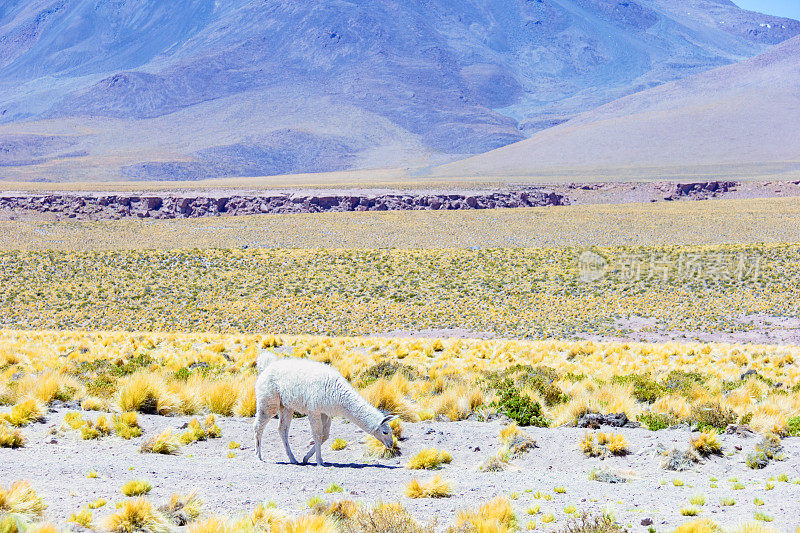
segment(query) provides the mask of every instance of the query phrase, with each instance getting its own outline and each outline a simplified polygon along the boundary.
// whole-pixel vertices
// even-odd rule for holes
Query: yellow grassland
[[[800,288],[800,245],[792,244],[751,245],[615,247],[592,248],[609,264],[608,276],[585,283],[578,264],[583,248],[396,250],[301,250],[247,249],[159,250],[96,252],[0,252],[0,327],[23,329],[62,329],[247,332],[265,331],[282,334],[363,335],[400,330],[459,328],[517,338],[574,338],[581,335],[625,335],[627,317],[648,317],[664,330],[733,332],[753,328],[740,318],[757,313],[797,318]],[[735,267],[718,280],[700,273],[680,274],[677,265],[699,255],[699,269],[712,268],[719,257],[747,261],[739,279]],[[624,263],[633,256],[646,268],[651,260],[672,264],[668,279],[643,273],[636,281],[624,278]]]
[[[571,423],[588,410],[609,413],[624,412],[633,419],[645,412],[673,413],[677,420],[686,419],[695,407],[717,401],[723,409],[749,419],[751,426],[760,431],[786,434],[787,420],[800,415],[800,370],[794,362],[800,359],[800,347],[758,345],[541,341],[251,335],[6,330],[0,331],[0,385],[5,403],[15,404],[35,395],[39,380],[51,380],[55,369],[59,380],[59,397],[75,398],[97,397],[106,403],[106,409],[119,410],[120,392],[116,383],[129,384],[139,375],[153,396],[153,405],[175,414],[214,410],[214,405],[207,401],[208,391],[219,386],[231,387],[240,398],[254,385],[256,354],[265,347],[285,356],[305,357],[331,364],[374,402],[403,406],[407,419],[416,420],[442,414],[454,419],[464,418],[472,412],[489,409],[497,396],[490,376],[516,366],[552,368],[554,384],[564,392],[564,401],[547,407],[535,389],[522,388],[521,392],[542,403],[545,416],[555,425]],[[647,374],[656,381],[662,381],[674,370],[698,374],[696,385],[667,392],[653,404],[637,401],[632,383],[613,382],[615,376]],[[374,381],[365,378],[378,363],[400,365],[408,371]],[[380,398],[374,398],[375,383],[390,381],[391,386],[381,388]],[[677,400],[687,406],[682,416],[671,407]],[[739,376],[749,368],[760,374],[741,381]],[[200,362],[209,364],[201,371],[190,371],[188,366]],[[776,389],[769,381],[784,384]],[[444,400],[451,393],[459,397]]]

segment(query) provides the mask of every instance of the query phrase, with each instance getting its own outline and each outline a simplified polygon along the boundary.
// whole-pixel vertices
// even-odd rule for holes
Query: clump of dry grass
[[[159,512],[165,515],[173,523],[179,526],[184,526],[197,520],[202,511],[202,501],[194,491],[187,495],[173,494],[168,502],[158,508]]]
[[[511,531],[516,529],[517,519],[509,500],[501,495],[474,510],[468,511],[461,511],[457,514],[456,521],[456,526],[462,528],[468,528],[467,530],[482,532],[502,532]]]
[[[718,525],[709,519],[705,518],[703,519],[699,519],[682,525],[675,529],[674,533],[720,533],[722,530]]]
[[[128,497],[141,496],[148,493],[152,490],[152,485],[148,481],[144,480],[131,480],[123,485],[122,490],[121,488],[123,494]]]
[[[348,444],[349,443],[345,440],[341,438],[337,438],[332,441],[331,445],[331,449],[335,451],[338,451],[346,448]]]
[[[93,518],[92,514],[90,510],[85,508],[71,514],[67,521],[73,523],[77,524],[87,529],[94,529],[92,524]]]
[[[667,452],[664,452],[664,458],[662,461],[662,468],[672,471],[684,471],[693,467],[700,459],[698,455],[692,450],[681,451],[675,448]]]
[[[240,380],[230,378],[226,379],[222,379],[206,384],[203,395],[203,403],[211,412],[225,416],[232,416],[239,400],[240,396],[240,390],[249,388],[241,386]],[[255,396],[253,396],[253,412],[255,412]],[[248,409],[249,407],[243,404],[242,409]],[[241,391],[245,394],[245,390]]]
[[[360,393],[377,408],[385,412],[394,413],[404,420],[410,422],[419,422],[419,417],[416,412],[417,409],[410,403],[404,395],[408,390],[408,380],[401,374],[395,374],[390,381],[384,378],[377,379]]]
[[[40,422],[44,421],[45,407],[40,401],[35,398],[29,398],[18,403],[12,407],[11,412],[1,415],[3,419],[13,426],[20,427],[28,425],[35,422]]]
[[[0,420],[0,448],[19,448],[25,446],[25,439],[21,431],[16,428],[11,428],[7,422],[3,420]]]
[[[371,436],[367,437],[365,444],[365,455],[384,459],[388,459],[396,457],[401,454],[398,442],[397,437],[393,435],[393,446],[389,449],[380,441]]]
[[[167,429],[157,435],[155,435],[143,443],[140,448],[140,453],[175,454],[180,447],[178,437],[174,435],[172,429]]]
[[[442,464],[448,464],[452,462],[452,457],[448,452],[432,448],[423,449],[411,458],[406,465],[406,468],[411,469],[436,469],[440,468]]]
[[[421,482],[415,478],[408,483],[405,488],[405,494],[411,498],[435,498],[450,497],[452,494],[452,486],[451,482],[444,480],[441,476],[437,474],[427,481]]]
[[[156,414],[167,415],[181,412],[180,407],[180,399],[169,391],[160,375],[144,371],[138,371],[121,379],[119,383],[119,389],[116,396],[116,405],[122,411],[127,412],[131,411],[149,414]]]
[[[693,447],[701,456],[706,457],[713,454],[720,455],[722,454],[722,445],[717,435],[714,431],[709,430],[701,433],[696,437],[692,437],[691,442]]]
[[[595,445],[594,435],[587,432],[579,444],[580,449],[589,457],[604,457],[609,455],[622,456],[626,455],[629,451],[627,442],[622,434],[608,433],[601,432],[597,434],[597,442]]]
[[[111,426],[113,426],[115,433],[122,438],[127,440],[141,436],[142,431],[138,423],[138,417],[136,412],[126,412],[118,415],[113,415],[111,421]]]
[[[107,409],[106,401],[101,398],[91,396],[84,398],[81,402],[81,408],[86,411],[103,411]]]
[[[202,424],[197,419],[193,419],[189,422],[188,427],[184,433],[182,433],[179,439],[182,444],[189,444],[198,441],[203,441],[209,438],[219,438],[222,434],[221,429],[217,423],[214,415],[208,415]]]
[[[25,522],[31,522],[43,515],[44,511],[47,507],[42,498],[38,496],[29,483],[24,481],[16,481],[7,489],[0,487],[0,515],[10,515],[17,516]]]
[[[346,513],[333,512],[332,515],[340,520],[340,533],[431,533],[435,532],[433,524],[423,525],[414,520],[407,510],[398,503],[390,504],[380,503],[368,510],[363,509],[349,501]]]
[[[112,514],[103,520],[103,527],[113,533],[130,533],[134,532],[149,533],[170,533],[173,529],[167,518],[155,509],[151,503],[145,498],[134,498],[123,502],[118,512]]]
[[[623,533],[628,531],[621,526],[610,516],[605,514],[591,515],[584,513],[579,517],[571,519],[568,523],[559,533]]]

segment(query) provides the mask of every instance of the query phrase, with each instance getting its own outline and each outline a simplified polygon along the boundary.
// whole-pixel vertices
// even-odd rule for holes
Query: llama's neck
[[[384,418],[383,414],[366,400],[352,387],[348,386],[341,403],[343,408],[341,414],[364,431],[371,434],[379,427]]]

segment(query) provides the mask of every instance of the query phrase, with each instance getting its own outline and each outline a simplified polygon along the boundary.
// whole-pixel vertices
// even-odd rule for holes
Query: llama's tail
[[[261,350],[256,362],[257,371],[259,375],[273,362],[278,359],[277,355],[272,352],[268,350]]]

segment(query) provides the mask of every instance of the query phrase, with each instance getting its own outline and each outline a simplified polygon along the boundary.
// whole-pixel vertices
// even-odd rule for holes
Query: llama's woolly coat
[[[328,415],[345,417],[366,431],[371,432],[377,429],[386,416],[363,398],[337,370],[322,363],[305,359],[281,358],[270,363],[260,375],[256,383],[256,398],[269,398],[272,402],[279,401],[281,406],[302,414],[323,413]]]
[[[384,415],[361,396],[340,373],[331,367],[315,361],[295,358],[277,358],[262,352],[258,359],[257,366],[261,371],[256,381],[255,390],[257,408],[254,426],[257,455],[261,458],[261,436],[268,421],[278,413],[280,417],[279,431],[288,457],[292,464],[296,462],[288,442],[288,429],[295,412],[308,415],[314,439],[314,446],[303,460],[308,461],[312,453],[316,452],[317,464],[322,464],[321,445],[329,436],[331,417],[336,416],[344,417],[388,446],[392,446],[392,431],[388,423],[394,417]]]

